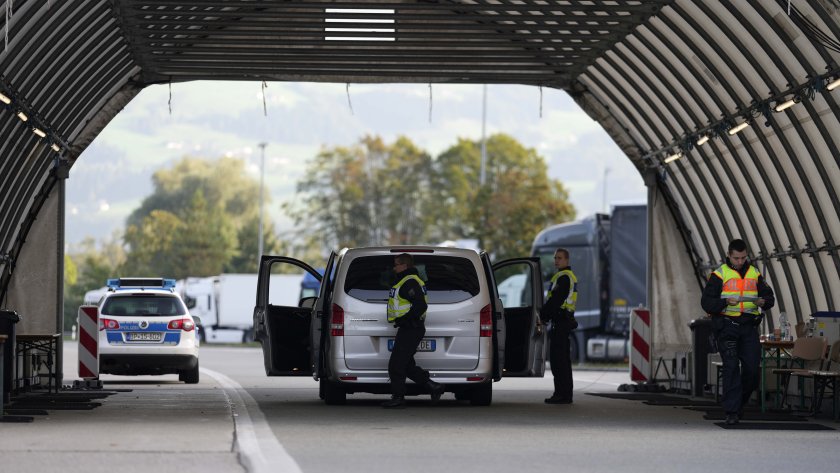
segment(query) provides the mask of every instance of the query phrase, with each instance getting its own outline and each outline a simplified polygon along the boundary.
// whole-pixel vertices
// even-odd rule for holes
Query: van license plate
[[[434,352],[436,349],[436,340],[432,339],[422,339],[418,345],[417,352]],[[394,346],[394,339],[389,339],[387,344],[388,348],[388,351],[392,351]]]
[[[159,332],[128,332],[127,337],[128,341],[160,341],[162,338],[162,334]]]

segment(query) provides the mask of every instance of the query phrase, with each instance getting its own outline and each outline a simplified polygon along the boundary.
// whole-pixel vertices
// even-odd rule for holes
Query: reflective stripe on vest
[[[724,264],[713,273],[722,279],[722,285],[721,298],[738,297],[746,296],[758,298],[758,279],[761,273],[751,264],[743,279],[739,272]],[[722,314],[727,316],[738,317],[743,313],[759,315],[760,309],[754,302],[741,302],[734,306],[727,305]]]
[[[550,279],[551,285],[546,301],[551,298],[558,279],[562,276],[568,276],[570,279],[570,292],[560,308],[571,312],[575,311],[578,292],[578,284],[577,279],[571,269],[566,269],[558,272]]]
[[[419,276],[412,274],[403,278],[394,286],[390,290],[387,309],[387,318],[388,322],[392,322],[406,314],[411,309],[411,302],[407,299],[401,298],[399,291],[403,284],[410,279],[416,280],[422,289],[425,301],[428,303],[427,291],[424,283]],[[425,319],[426,314],[425,312],[419,316],[421,320]]]

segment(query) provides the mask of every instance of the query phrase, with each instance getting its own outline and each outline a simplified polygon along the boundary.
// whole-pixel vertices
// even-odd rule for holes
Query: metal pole
[[[647,169],[644,173],[644,182],[647,188],[647,207],[646,211],[647,215],[646,246],[647,274],[645,275],[646,287],[646,304],[650,314],[650,325],[649,323],[650,337],[649,346],[650,360],[648,371],[646,374],[648,380],[656,381],[653,377],[655,373],[654,368],[655,351],[656,347],[656,316],[658,311],[658,307],[654,307],[654,302],[653,271],[655,270],[653,261],[654,255],[653,237],[654,227],[654,221],[658,210],[653,207],[657,203],[658,185],[656,171],[655,169]]]
[[[604,213],[608,213],[607,200],[607,176],[610,170],[610,167],[605,167],[603,174],[603,189],[602,204]]]
[[[261,172],[260,177],[259,200],[259,218],[258,241],[257,267],[259,271],[260,260],[263,253],[263,204],[264,174],[264,166],[265,148],[268,143],[262,142],[257,145],[261,148],[261,162],[260,166]]]
[[[59,335],[56,344],[56,351],[54,361],[54,371],[51,375],[55,376],[56,392],[62,387],[63,377],[63,365],[64,305],[64,276],[65,266],[64,262],[65,254],[64,249],[66,217],[65,211],[66,199],[66,179],[69,175],[69,163],[58,162],[56,166],[58,201],[58,208],[57,243],[56,247],[57,253],[57,270],[56,331]]]
[[[487,87],[484,83],[483,88],[482,117],[482,128],[481,151],[480,178],[480,185],[484,187],[486,180],[486,133],[485,135],[486,127],[486,119]]]

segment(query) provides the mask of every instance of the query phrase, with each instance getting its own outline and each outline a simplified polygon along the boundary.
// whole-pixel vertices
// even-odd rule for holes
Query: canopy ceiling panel
[[[837,102],[840,94],[826,89],[838,77],[838,2],[791,2],[791,14],[787,14],[788,2],[676,2],[671,4],[597,60],[579,78],[585,91],[596,95],[612,111],[646,155],[639,158],[642,166],[659,168],[660,184],[672,199],[672,211],[687,224],[698,280],[720,263],[729,239],[745,237],[764,271],[778,288],[780,307],[801,315],[836,307],[838,270],[837,215],[838,127]],[[740,133],[729,134],[730,129],[743,121],[748,125]],[[777,113],[774,108],[792,98],[793,106]],[[698,140],[707,136],[711,139],[698,146]],[[669,155],[677,160],[664,162]]]
[[[722,260],[728,241],[742,236],[778,293],[780,309],[802,314],[840,307],[840,195],[840,86],[840,0],[760,0],[735,2],[711,0],[608,1],[598,0],[256,1],[8,0],[0,2],[3,48],[0,57],[0,92],[10,101],[0,105],[0,303],[18,256],[46,195],[101,130],[137,93],[149,84],[203,80],[524,84],[565,90],[604,127],[665,202],[681,232],[699,284]]]

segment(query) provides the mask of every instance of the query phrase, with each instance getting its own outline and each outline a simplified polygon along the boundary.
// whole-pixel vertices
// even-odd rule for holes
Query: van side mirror
[[[197,300],[193,297],[184,295],[183,299],[188,309],[192,309],[196,307]]]
[[[317,297],[307,297],[300,299],[298,306],[302,308],[305,308],[310,309],[314,307],[315,302],[317,299]]]

